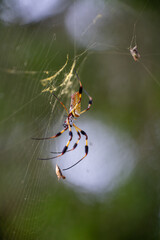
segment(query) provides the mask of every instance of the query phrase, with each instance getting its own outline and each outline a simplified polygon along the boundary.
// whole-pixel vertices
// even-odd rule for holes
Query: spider
[[[80,88],[79,86],[79,91],[71,95],[71,101],[69,111],[67,109],[65,105],[61,102],[57,96],[52,93],[54,96],[60,103],[66,111],[67,113],[67,117],[63,124],[63,129],[55,135],[50,137],[40,138],[33,138],[31,139],[38,140],[44,140],[56,138],[63,134],[66,130],[69,130],[69,139],[67,143],[63,149],[62,152],[56,152],[58,154],[59,153],[61,153],[58,155],[53,157],[45,158],[39,158],[39,160],[50,160],[56,158],[57,158],[63,155],[67,152],[74,150],[78,145],[79,142],[81,138],[81,134],[85,136],[85,142],[86,140],[85,149],[85,155],[78,161],[74,164],[67,168],[63,169],[63,171],[67,170],[73,167],[83,160],[87,155],[88,153],[88,137],[85,131],[84,131],[77,126],[75,125],[74,121],[82,114],[89,110],[92,104],[92,98],[82,86],[82,84],[79,78],[77,73],[75,73],[79,82]],[[81,103],[82,91],[84,90],[89,99],[88,106],[85,110],[81,111]],[[73,138],[72,127],[74,127],[77,133],[78,137],[78,139],[71,149],[68,150],[69,145]],[[59,176],[58,178],[62,177],[64,179],[62,176],[62,174],[60,169],[57,165],[56,170],[57,176]],[[51,153],[55,153],[55,152],[51,152]]]
[[[132,56],[135,61],[138,61],[140,59],[140,55],[137,48],[136,37],[135,30],[136,32],[136,24],[135,22],[133,30],[133,34],[131,42],[129,49]],[[133,41],[135,45],[134,47],[132,47],[133,45]]]
[[[137,49],[137,46],[132,47],[134,48],[129,47],[131,48],[129,49],[132,56],[135,61],[138,61],[140,57],[140,55]]]

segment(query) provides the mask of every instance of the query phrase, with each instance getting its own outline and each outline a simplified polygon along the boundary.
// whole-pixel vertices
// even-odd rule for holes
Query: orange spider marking
[[[81,107],[80,96],[79,92],[75,92],[77,93],[72,94],[71,99],[70,110],[71,110],[76,106],[75,110],[72,112],[73,116],[75,117],[79,117],[81,112]],[[78,104],[77,106],[75,105]]]

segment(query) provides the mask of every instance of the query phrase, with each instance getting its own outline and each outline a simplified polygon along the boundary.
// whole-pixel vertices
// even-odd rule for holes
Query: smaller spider
[[[138,61],[140,59],[140,55],[137,48],[136,37],[135,30],[136,32],[136,24],[135,22],[133,30],[133,34],[130,45],[129,49],[132,56],[135,61]],[[134,44],[134,48],[133,46]]]
[[[67,109],[65,105],[61,102],[57,96],[53,94],[55,97],[60,103],[66,111],[67,113],[67,117],[63,124],[64,129],[59,132],[55,135],[50,137],[42,138],[33,138],[31,139],[38,140],[43,140],[52,139],[58,137],[63,134],[66,130],[69,130],[69,135],[70,137],[67,143],[60,154],[56,156],[47,158],[39,158],[39,160],[48,160],[53,159],[59,157],[63,155],[67,152],[74,150],[77,146],[81,138],[81,134],[85,136],[86,141],[85,148],[85,155],[78,161],[74,164],[67,168],[63,169],[63,171],[67,170],[75,166],[76,165],[86,157],[88,153],[88,137],[85,131],[84,131],[74,124],[74,121],[82,114],[89,110],[92,104],[92,97],[84,90],[89,99],[88,106],[85,110],[81,111],[81,101],[82,93],[83,89],[82,84],[77,74],[76,72],[76,74],[80,85],[79,90],[79,91],[74,93],[71,97],[71,101],[69,111]],[[68,150],[69,145],[73,138],[72,127],[74,127],[77,133],[78,137],[78,139],[71,149]],[[58,179],[61,178],[65,179],[64,178],[60,169],[57,164],[56,169],[56,173],[58,177]],[[50,153],[54,153],[56,152],[52,152]]]
[[[138,61],[140,57],[140,55],[137,49],[137,46],[136,46],[132,48],[130,47],[129,49],[132,56],[135,61]]]

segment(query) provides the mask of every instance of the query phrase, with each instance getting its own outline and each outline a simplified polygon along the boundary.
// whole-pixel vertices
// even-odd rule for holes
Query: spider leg
[[[78,75],[76,71],[75,72],[75,73],[77,77],[80,84],[79,93],[81,92],[82,95],[82,90],[85,90],[84,91],[88,97],[89,99],[89,101],[87,109],[83,110],[80,114],[81,114],[89,110],[91,106],[93,101],[92,98],[85,89],[83,89],[82,84]],[[75,105],[76,108],[79,103],[80,101],[81,103],[81,94],[80,96],[80,100],[79,101],[76,105],[76,107]]]
[[[85,155],[78,161],[74,164],[67,168],[63,169],[63,171],[68,170],[75,166],[76,165],[80,162],[87,156],[89,148],[88,150],[88,137],[86,133],[75,125],[74,123],[73,125],[74,127],[80,130],[81,134],[85,136],[86,138],[85,153]]]
[[[56,98],[66,111],[68,115],[68,111],[66,107],[60,100],[54,93],[52,93],[55,98]]]
[[[84,110],[80,112],[80,115],[84,113],[89,110],[93,102],[91,95],[90,97],[89,95],[85,89],[84,90],[89,99],[88,105],[87,109]]]
[[[68,125],[66,128],[59,132],[55,135],[50,137],[40,138],[31,138],[34,140],[43,140],[52,139],[58,137],[64,132],[68,129]]]
[[[77,128],[74,126],[77,132],[78,136],[79,136],[77,141],[73,146],[73,148],[66,151],[67,152],[73,151],[78,145],[79,142],[81,138],[81,135]],[[61,152],[52,152],[50,153],[56,154],[63,153]]]
[[[134,39],[136,43],[135,36],[135,31],[136,23],[134,23],[133,31],[132,36],[132,37],[129,49],[131,49],[133,46]]]
[[[72,151],[77,147],[79,142],[81,138],[81,134],[80,133],[75,126],[74,124],[74,126],[75,128],[79,137],[78,138],[77,142],[74,144],[72,149],[68,150],[69,151],[67,152]]]
[[[67,143],[63,149],[61,153],[61,154],[58,155],[54,157],[46,158],[38,158],[38,160],[49,160],[60,157],[60,156],[64,155],[67,150],[70,143],[72,139],[73,135],[72,130],[71,132],[71,127],[69,123],[69,120],[68,123],[67,122],[69,129],[69,135],[70,137]]]

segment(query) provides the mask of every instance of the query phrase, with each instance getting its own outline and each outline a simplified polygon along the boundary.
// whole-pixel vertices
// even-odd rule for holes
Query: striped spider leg
[[[77,147],[79,142],[81,138],[81,136],[80,132],[79,132],[77,127],[75,127],[76,131],[77,131],[78,139],[74,145],[73,145],[72,149],[67,150],[66,152],[68,152],[72,151]],[[51,153],[55,154],[59,154],[62,152],[51,152]]]
[[[69,170],[70,169],[76,165],[80,162],[87,156],[89,148],[88,150],[88,136],[84,131],[79,128],[73,123],[73,127],[74,125],[75,129],[78,128],[80,130],[81,134],[85,136],[86,138],[85,151],[85,155],[79,160],[74,164],[70,166],[67,168],[63,169],[63,171]]]
[[[39,160],[50,160],[56,158],[57,158],[63,155],[67,152],[74,150],[78,145],[79,142],[81,138],[81,134],[85,136],[86,137],[85,154],[83,158],[82,158],[77,162],[71,166],[62,170],[67,170],[71,168],[76,165],[86,157],[88,153],[88,137],[86,133],[75,125],[73,122],[74,121],[82,114],[89,110],[92,104],[92,97],[84,90],[89,99],[88,107],[85,110],[81,111],[81,103],[82,93],[83,89],[82,84],[77,74],[76,72],[76,74],[80,85],[79,90],[79,91],[74,93],[71,97],[71,101],[69,111],[67,109],[65,105],[61,102],[57,96],[53,94],[55,97],[60,103],[63,106],[67,113],[67,117],[63,124],[64,128],[63,130],[59,132],[55,135],[50,137],[40,138],[32,138],[35,140],[43,140],[52,139],[58,137],[62,134],[67,130],[69,130],[69,135],[70,137],[67,143],[63,149],[62,152],[56,152],[58,154],[59,153],[61,153],[58,155],[53,157],[45,158],[39,158]],[[72,140],[73,136],[73,134],[71,128],[74,127],[76,131],[78,136],[78,140],[76,142],[73,146],[73,148],[68,150],[69,145]],[[61,171],[58,165],[57,165],[56,169],[56,173],[59,179],[61,176],[63,179]],[[52,153],[56,153],[54,152],[52,152]]]

